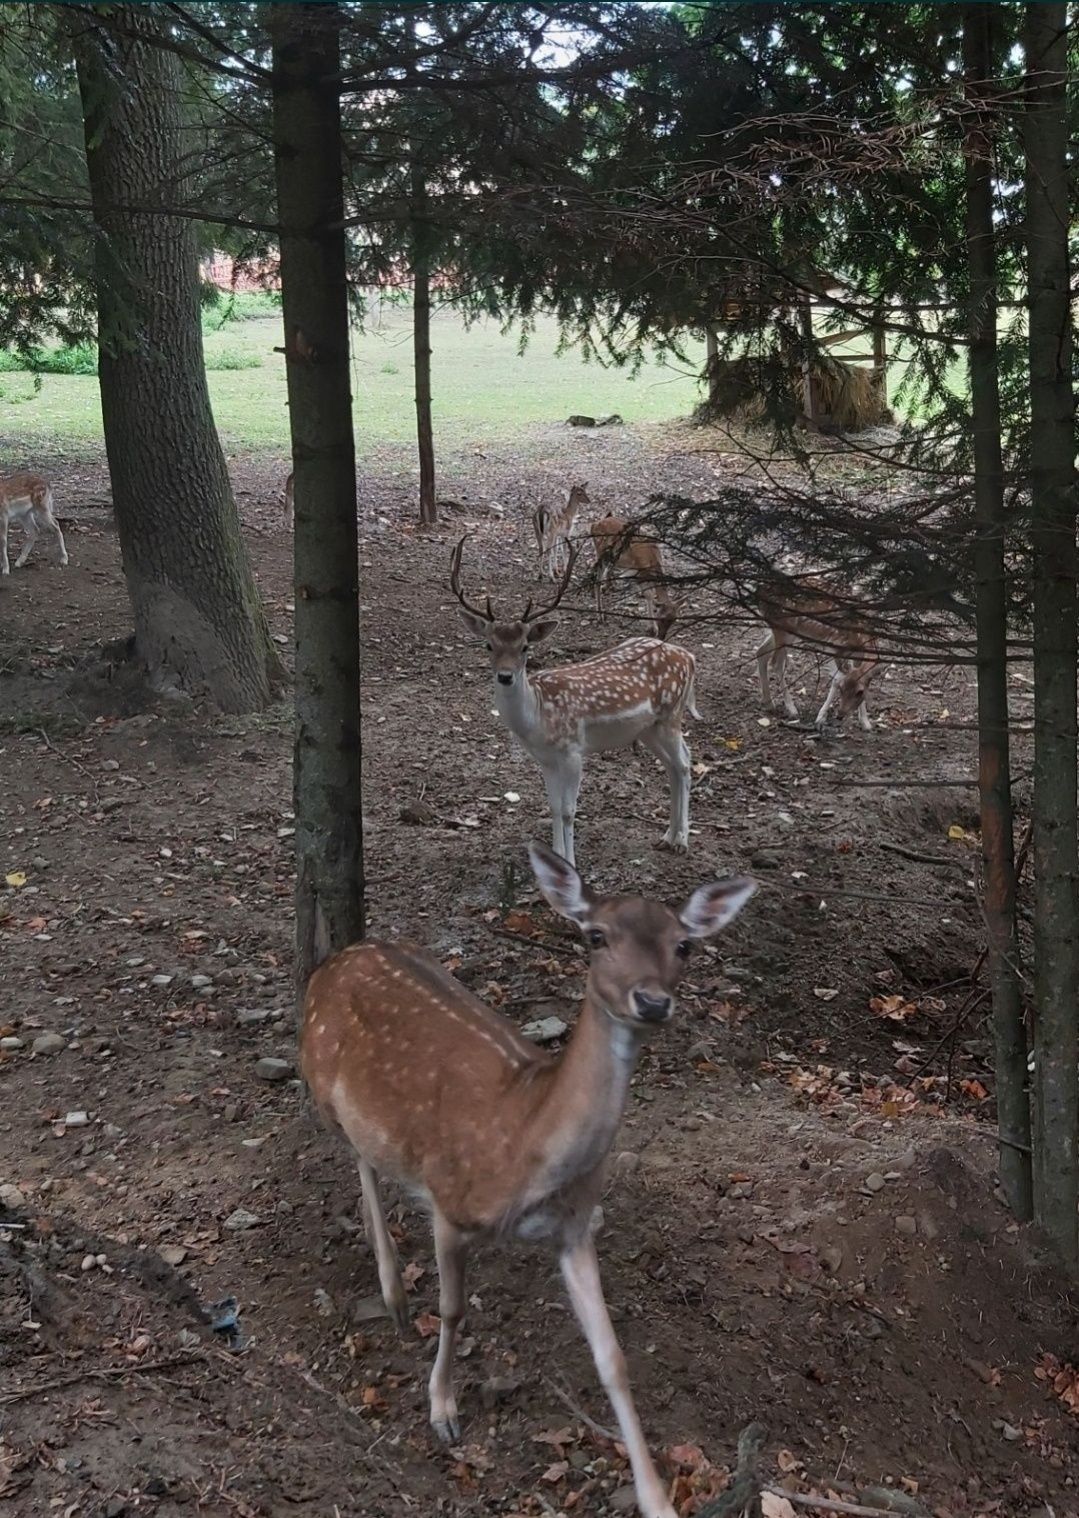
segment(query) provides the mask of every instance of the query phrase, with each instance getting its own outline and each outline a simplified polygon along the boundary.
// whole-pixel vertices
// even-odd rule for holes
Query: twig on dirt
[[[616,1443],[620,1436],[615,1432],[598,1423],[577,1404],[565,1390],[549,1377],[545,1377],[546,1384],[567,1410],[592,1431],[609,1442]]]
[[[0,1395],[0,1405],[7,1405],[18,1401],[27,1400],[50,1391],[64,1389],[86,1380],[109,1380],[133,1374],[151,1374],[189,1365],[206,1362],[210,1359],[209,1354],[202,1352],[178,1355],[148,1363],[135,1363],[122,1366],[96,1369],[89,1368],[66,1377],[49,1380]]]
[[[790,1503],[826,1512],[847,1515],[851,1518],[890,1518],[895,1510],[868,1506],[845,1501],[789,1491],[781,1488],[765,1486],[761,1489],[763,1493],[785,1499]]]
[[[94,793],[95,799],[100,799],[97,782],[91,771],[77,759],[65,753],[52,742],[44,728],[36,730],[48,749],[63,761],[69,764],[87,778]]]
[[[910,861],[929,865],[963,869],[967,867],[963,860],[920,852],[892,842],[881,840],[878,845],[881,849],[898,855]]]
[[[730,1488],[701,1511],[697,1518],[738,1518],[742,1514],[759,1515],[761,1487],[758,1480],[756,1468],[767,1434],[765,1427],[758,1423],[752,1423],[743,1430],[738,1439],[737,1464]]]
[[[897,789],[954,787],[961,788],[977,788],[978,779],[892,779],[872,778],[870,779],[833,779],[828,782],[829,788],[882,788]]]

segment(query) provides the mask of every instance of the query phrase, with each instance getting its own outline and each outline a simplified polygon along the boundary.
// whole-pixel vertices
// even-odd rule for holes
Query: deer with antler
[[[602,621],[605,614],[604,589],[612,578],[632,578],[641,584],[651,614],[654,636],[661,640],[666,638],[677,618],[677,608],[666,581],[660,545],[614,515],[609,514],[594,523],[590,530],[596,557],[595,578],[596,611]]]
[[[539,550],[541,575],[552,581],[556,580],[571,551],[570,545],[572,532],[581,507],[591,504],[585,484],[571,486],[566,503],[556,511],[542,505],[537,508],[532,519]]]
[[[824,667],[831,683],[814,723],[821,732],[832,715],[838,722],[853,711],[863,731],[873,730],[866,707],[867,688],[880,669],[880,653],[875,639],[856,603],[829,588],[820,578],[807,576],[787,586],[758,588],[754,603],[769,632],[756,651],[761,692],[765,703],[777,710],[780,703],[788,719],[797,720],[799,714],[786,678],[789,650],[794,645],[825,654]],[[780,691],[779,704],[772,695],[769,673],[777,675]]]
[[[558,623],[553,614],[569,582],[576,554],[571,551],[554,599],[534,610],[531,598],[519,619],[499,621],[487,596],[485,609],[470,604],[460,586],[463,537],[452,552],[450,586],[462,606],[460,616],[472,634],[485,643],[491,657],[496,708],[505,725],[520,741],[542,771],[553,820],[553,848],[570,863],[574,862],[574,821],[586,754],[623,748],[637,741],[650,750],[666,769],[670,787],[670,823],[663,842],[676,850],[687,851],[689,836],[690,754],[682,732],[684,714],[699,718],[695,705],[695,658],[683,647],[639,636],[581,662],[531,675],[527,668],[528,649],[550,636]]]
[[[547,1242],[556,1249],[568,1294],[619,1423],[642,1518],[675,1518],[675,1511],[651,1459],[603,1294],[594,1239],[605,1165],[619,1125],[643,1038],[675,1015],[675,994],[694,940],[710,938],[737,915],[757,887],[742,876],[700,886],[676,912],[652,899],[595,896],[565,860],[534,844],[529,853],[539,887],[553,909],[579,926],[590,948],[584,1003],[568,1046],[560,1057],[541,1050],[450,975],[436,958],[405,942],[364,942],[345,949],[315,971],[307,990],[300,1048],[304,1080],[326,1120],[344,1134],[359,1158],[365,1221],[386,1306],[403,1329],[408,1320],[406,1293],[378,1191],[380,1174],[396,1179],[422,1200],[432,1215],[439,1284],[440,1339],[429,1383],[430,1422],[438,1438],[455,1443],[461,1436],[452,1376],[456,1342],[466,1307],[465,1268],[471,1246],[489,1237]]]

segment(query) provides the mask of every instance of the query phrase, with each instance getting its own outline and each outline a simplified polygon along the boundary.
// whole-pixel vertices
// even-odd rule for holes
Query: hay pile
[[[709,376],[709,397],[695,410],[695,421],[704,422],[722,419],[752,424],[768,420],[805,421],[803,374],[800,369],[780,368],[774,359],[744,358],[713,361]],[[813,366],[812,382],[817,420],[824,429],[848,433],[857,432],[889,422],[892,416],[884,403],[880,380],[871,368],[830,358]]]

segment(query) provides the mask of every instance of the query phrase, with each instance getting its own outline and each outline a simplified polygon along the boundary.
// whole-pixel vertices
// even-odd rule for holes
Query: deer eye
[[[607,941],[604,933],[598,929],[591,929],[588,935],[588,941],[591,947],[596,949],[604,947]]]
[[[692,942],[688,939],[684,939],[677,944],[676,949],[676,953],[678,957],[684,960],[689,958],[692,948]]]

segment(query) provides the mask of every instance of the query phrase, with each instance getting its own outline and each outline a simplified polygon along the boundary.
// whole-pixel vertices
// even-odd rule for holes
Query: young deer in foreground
[[[787,718],[797,719],[799,714],[787,682],[787,663],[790,646],[800,646],[826,654],[825,668],[830,678],[829,690],[815,720],[818,730],[823,730],[831,714],[839,721],[854,711],[863,730],[872,731],[866,707],[866,694],[870,683],[880,668],[880,653],[871,632],[850,600],[832,592],[820,579],[808,577],[787,589],[759,589],[755,597],[757,609],[770,630],[756,652],[762,696],[765,702],[777,710],[769,682],[769,667],[779,678],[781,703]]]
[[[43,475],[23,472],[0,480],[0,575],[7,576],[10,572],[8,549],[8,532],[11,521],[19,522],[25,530],[26,540],[14,566],[20,569],[28,559],[40,530],[49,533],[56,541],[58,566],[65,567],[69,562],[63,535],[55,516],[51,483]]]
[[[609,514],[593,524],[590,530],[596,555],[595,588],[597,612],[601,619],[605,616],[603,590],[613,576],[634,578],[642,585],[652,618],[654,637],[664,640],[677,619],[677,609],[665,579],[661,549],[658,543],[642,536],[618,517]]]
[[[552,581],[558,578],[570,553],[570,538],[581,507],[591,504],[584,484],[571,487],[566,504],[556,512],[542,505],[534,512],[532,520],[539,548],[541,575]]]
[[[735,917],[757,888],[752,880],[738,877],[701,886],[676,913],[657,901],[630,896],[596,897],[565,860],[534,844],[529,854],[540,889],[553,908],[579,926],[592,950],[584,1002],[569,1045],[560,1057],[543,1052],[451,976],[435,958],[410,944],[365,942],[346,949],[317,969],[307,988],[300,1060],[309,1089],[326,1119],[344,1133],[359,1157],[365,1220],[386,1307],[403,1327],[408,1321],[405,1290],[377,1188],[380,1173],[403,1184],[431,1210],[439,1280],[440,1337],[429,1385],[431,1426],[449,1443],[461,1437],[451,1372],[455,1345],[466,1303],[465,1264],[472,1243],[491,1236],[547,1241],[557,1250],[567,1291],[617,1418],[633,1473],[637,1503],[643,1518],[676,1518],[648,1451],[603,1295],[592,1232],[606,1161],[620,1121],[643,1037],[675,1014],[674,995],[693,941],[712,936]]]
[[[452,552],[450,585],[462,606],[461,617],[470,631],[488,647],[495,677],[494,698],[500,717],[541,768],[552,813],[554,849],[572,864],[574,860],[574,823],[585,755],[593,752],[618,749],[639,741],[665,765],[670,785],[670,825],[663,841],[676,850],[687,851],[689,839],[690,754],[681,731],[685,712],[695,717],[695,658],[687,650],[654,639],[634,638],[582,662],[530,675],[526,667],[529,647],[548,637],[558,624],[552,616],[572,573],[574,556],[571,552],[555,599],[533,612],[531,599],[518,620],[499,622],[487,597],[485,611],[468,603],[459,583],[464,537]]]

